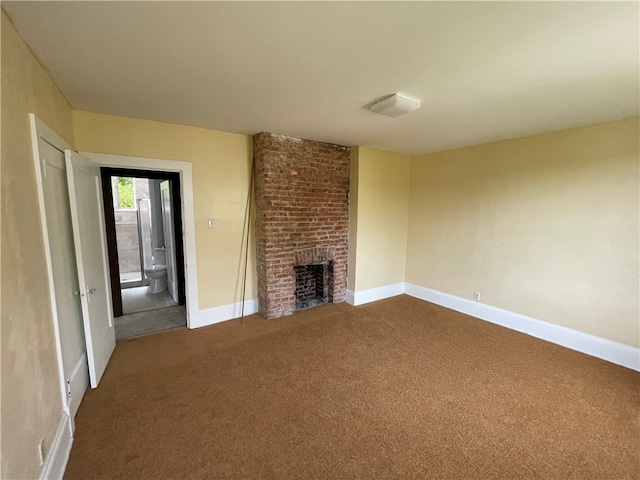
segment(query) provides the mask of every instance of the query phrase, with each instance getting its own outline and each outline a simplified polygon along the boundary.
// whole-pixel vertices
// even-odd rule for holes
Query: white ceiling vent
[[[421,101],[403,93],[394,93],[379,100],[370,106],[371,111],[392,117],[396,117],[418,109],[421,107]]]

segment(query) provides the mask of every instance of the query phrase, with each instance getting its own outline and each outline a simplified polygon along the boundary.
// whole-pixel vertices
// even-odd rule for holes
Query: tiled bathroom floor
[[[144,287],[139,287],[124,289],[121,290],[122,294],[123,312],[124,314],[166,307],[176,305],[176,303],[171,297],[168,290],[157,294],[148,294],[149,286],[142,286]]]

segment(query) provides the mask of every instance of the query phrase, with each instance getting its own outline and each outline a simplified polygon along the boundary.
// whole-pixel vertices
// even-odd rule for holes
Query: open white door
[[[160,184],[161,196],[161,206],[163,221],[167,275],[168,291],[173,299],[177,304],[178,300],[175,253],[174,238],[173,211],[173,206],[169,181],[164,181]]]
[[[115,332],[112,309],[106,247],[99,167],[89,160],[70,150],[66,150],[65,155],[72,223],[82,310],[91,387],[96,388],[103,374],[115,346]]]

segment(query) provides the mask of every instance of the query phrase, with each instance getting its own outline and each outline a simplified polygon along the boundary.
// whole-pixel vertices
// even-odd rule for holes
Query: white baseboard
[[[242,302],[235,303],[198,311],[197,319],[192,319],[189,328],[197,328],[241,317],[242,309],[241,310]],[[257,313],[258,311],[258,299],[252,299],[244,301],[244,314],[245,316]]]
[[[347,289],[346,292],[346,302],[351,305],[354,305],[355,302],[354,293],[352,290]]]
[[[69,413],[72,423],[84,395],[89,385],[89,378],[86,353],[83,353],[81,357],[78,361],[70,377],[71,396],[68,399],[69,409]]]
[[[411,296],[517,331],[611,362],[640,372],[640,349],[550,323],[495,307],[409,283],[405,283],[405,293]]]
[[[351,305],[357,306],[379,300],[403,294],[405,289],[404,282],[397,283],[356,292],[347,289],[346,301]]]
[[[64,413],[50,449],[46,456],[44,465],[39,477],[42,480],[53,480],[62,479],[64,475],[69,457],[73,440],[71,433],[69,417]]]

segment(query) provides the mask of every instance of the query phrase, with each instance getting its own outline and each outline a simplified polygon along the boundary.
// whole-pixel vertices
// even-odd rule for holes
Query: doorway
[[[175,172],[169,172],[103,167],[101,171],[112,291],[112,297],[117,339],[124,339],[186,325],[184,255],[180,190],[180,175]]]

